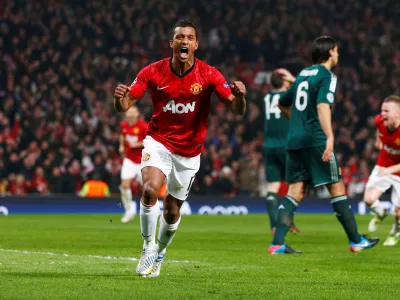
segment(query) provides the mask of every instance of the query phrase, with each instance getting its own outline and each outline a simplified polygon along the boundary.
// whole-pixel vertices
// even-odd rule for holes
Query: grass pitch
[[[325,214],[316,215],[296,214],[296,223],[302,232],[296,235],[289,235],[287,241],[293,248],[304,251],[304,255],[268,255],[267,249],[272,237],[268,234],[268,220],[266,215],[232,216],[184,216],[174,241],[169,249],[159,278],[141,278],[136,275],[135,270],[142,243],[140,236],[138,217],[129,225],[121,224],[117,215],[13,215],[0,218],[0,299],[365,299],[399,299],[400,265],[400,245],[395,247],[382,247],[383,241],[375,248],[354,255],[348,249],[348,243],[341,226],[333,215]],[[386,220],[377,234],[382,240],[390,230],[391,220]],[[360,232],[366,232],[369,216],[358,217]]]

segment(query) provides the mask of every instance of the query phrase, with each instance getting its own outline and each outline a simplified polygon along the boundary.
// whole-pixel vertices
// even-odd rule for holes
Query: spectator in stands
[[[28,181],[25,180],[24,175],[20,174],[19,174],[14,177],[13,175],[11,178],[10,189],[10,193],[13,195],[23,196],[28,194],[30,189],[30,185]]]
[[[42,195],[44,195],[48,193],[49,192],[48,183],[45,177],[45,173],[43,168],[41,167],[37,167],[32,178],[31,184],[31,188],[33,193],[38,193]]]
[[[221,170],[220,174],[215,184],[218,194],[222,195],[224,197],[231,198],[235,196],[236,192],[234,184],[234,175],[230,167],[226,166],[224,166]]]
[[[62,177],[60,168],[56,166],[52,170],[51,176],[50,174],[49,179],[49,189],[51,194],[61,194],[64,192],[63,187],[63,177]]]
[[[360,174],[356,173],[355,173],[351,181],[348,185],[348,189],[347,190],[348,192],[348,196],[351,198],[357,198],[360,200],[362,200],[366,184],[366,182],[361,181],[360,176]]]
[[[7,0],[1,8],[0,31],[0,139],[2,178],[7,178],[9,188],[14,187],[16,174],[23,174],[29,181],[37,168],[42,166],[49,190],[53,193],[75,193],[80,190],[81,181],[96,168],[109,184],[112,179],[110,168],[103,167],[108,160],[118,158],[118,116],[112,110],[112,90],[116,82],[132,82],[139,70],[150,61],[155,61],[171,53],[165,42],[170,34],[167,30],[176,20],[176,14],[165,14],[160,18],[160,11],[174,4],[173,0],[164,0],[156,11],[153,1],[136,0],[134,5],[128,6],[122,1],[109,1],[100,6],[97,1],[59,1],[51,3]],[[338,38],[341,44],[341,65],[334,71],[339,78],[333,116],[338,155],[348,174],[348,184],[352,183],[353,173],[369,174],[371,166],[375,163],[377,150],[373,148],[375,129],[371,117],[380,112],[381,99],[390,94],[400,94],[400,26],[396,26],[400,7],[395,0],[369,1],[365,6],[363,1],[332,2],[325,0],[306,4],[302,1],[280,1],[276,5],[264,0],[234,0],[218,2],[218,8],[211,9],[208,1],[199,2],[189,15],[201,31],[198,57],[212,63],[230,80],[237,78],[248,84],[248,112],[244,122],[239,122],[217,99],[213,99],[209,130],[206,140],[206,153],[193,190],[201,192],[206,176],[216,178],[223,165],[235,170],[237,162],[260,154],[258,136],[262,129],[262,113],[263,95],[268,87],[268,71],[282,66],[297,74],[309,61],[307,45],[317,36],[328,33]],[[152,115],[150,98],[146,95],[140,102],[140,109],[147,119]],[[246,190],[253,189],[238,176],[239,189]],[[189,11],[190,2],[179,4],[182,11]],[[120,11],[121,17],[111,16],[110,11]],[[79,168],[75,167],[70,170],[73,160],[78,160]],[[359,170],[353,169],[355,155]],[[327,15],[332,17],[326,23]]]
[[[219,191],[217,185],[213,180],[213,179],[210,175],[206,175],[205,177],[204,175],[203,183],[201,186],[200,193],[203,195],[218,195],[219,193]],[[233,186],[231,182],[229,180],[228,185],[229,185],[227,189],[229,191],[227,192],[231,192],[233,190]]]
[[[262,171],[260,160],[255,153],[248,156],[250,157],[245,157],[239,160],[238,170],[239,176],[238,174],[239,184],[241,194],[255,196],[259,195],[260,181],[260,174]]]

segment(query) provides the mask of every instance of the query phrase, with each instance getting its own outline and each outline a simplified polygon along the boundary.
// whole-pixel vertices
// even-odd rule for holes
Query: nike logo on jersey
[[[157,86],[157,90],[162,90],[170,86],[161,87]]]

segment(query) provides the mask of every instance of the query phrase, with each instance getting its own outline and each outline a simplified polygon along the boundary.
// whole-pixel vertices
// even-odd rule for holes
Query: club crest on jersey
[[[142,158],[142,160],[146,162],[147,161],[150,159],[150,154],[149,153],[145,153]]]
[[[138,128],[134,128],[133,132],[135,133],[133,134],[138,134],[140,130]]]
[[[395,141],[395,143],[396,145],[400,146],[400,138],[397,138]]]
[[[198,95],[202,90],[202,85],[198,83],[194,83],[193,85],[192,83],[190,90],[194,95]]]

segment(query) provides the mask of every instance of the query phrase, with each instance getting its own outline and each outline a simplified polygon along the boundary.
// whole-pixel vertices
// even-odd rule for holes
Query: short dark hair
[[[399,105],[400,105],[400,96],[395,95],[391,95],[387,97],[386,97],[383,102],[385,103],[389,102],[393,102]]]
[[[333,37],[327,36],[320,36],[313,41],[311,48],[312,60],[314,64],[318,64],[326,62],[329,59],[330,55],[329,51],[337,46],[337,42]]]
[[[278,72],[273,72],[271,75],[270,80],[271,84],[274,89],[280,89],[282,87],[283,83],[283,75]]]
[[[198,38],[198,34],[196,26],[190,21],[188,20],[179,20],[174,26],[172,32],[172,36],[174,36],[175,30],[178,27],[191,27],[195,30],[196,38],[197,40]]]

